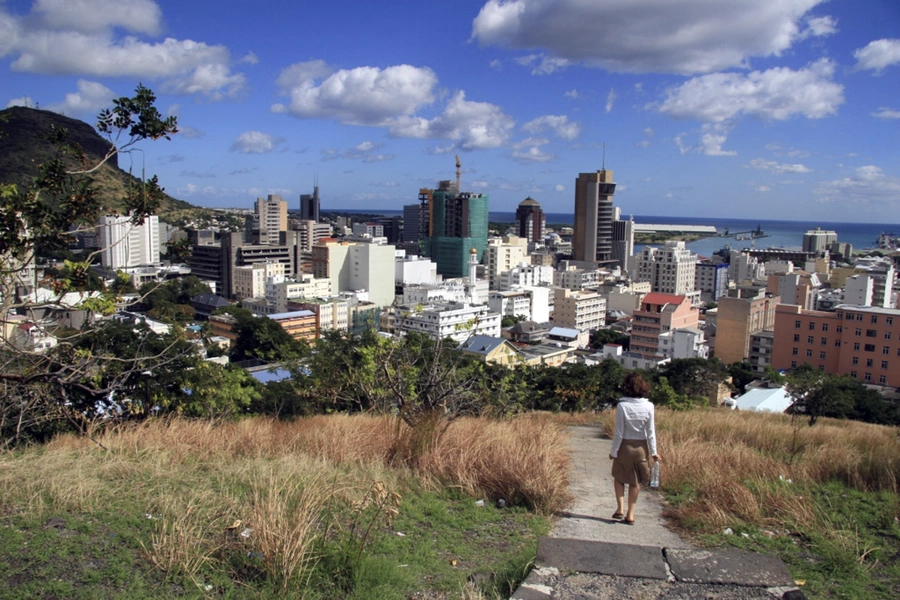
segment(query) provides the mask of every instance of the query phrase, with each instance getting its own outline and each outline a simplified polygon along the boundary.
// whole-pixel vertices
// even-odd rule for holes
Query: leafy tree
[[[872,423],[896,425],[900,423],[900,413],[895,405],[886,404],[879,392],[867,388],[855,378],[817,371],[808,364],[804,364],[790,372],[787,377],[787,388],[795,401],[790,410],[791,413],[806,416],[811,427],[820,417],[856,419]]]
[[[689,358],[691,359],[675,359],[661,367],[659,371],[660,376],[664,376],[673,389],[678,393],[690,397],[709,398],[728,377],[728,370],[722,362],[717,359]]]
[[[93,228],[102,208],[93,176],[99,167],[117,154],[130,151],[143,141],[167,138],[176,131],[175,117],[163,118],[154,106],[155,95],[139,84],[133,96],[115,99],[113,108],[100,113],[97,128],[111,144],[105,156],[93,163],[82,149],[68,141],[66,129],[52,127],[47,137],[56,150],[52,158],[38,165],[31,186],[0,185],[0,318],[6,331],[15,330],[14,314],[29,314],[34,302],[18,291],[36,284],[30,276],[35,266],[37,252],[64,254],[73,233]],[[193,350],[168,340],[159,345],[140,343],[132,353],[109,349],[99,350],[90,340],[93,331],[44,330],[42,334],[58,334],[58,345],[38,351],[8,342],[0,348],[0,447],[42,437],[62,428],[84,428],[86,423],[100,412],[98,403],[108,398],[115,402],[140,373],[185,357]],[[63,269],[50,272],[42,284],[60,295],[69,292],[102,291],[103,297],[82,301],[82,307],[105,312],[113,310],[115,295],[91,279],[90,256],[83,260],[67,260]],[[163,195],[155,176],[142,185],[128,191],[123,201],[133,224],[139,224],[156,209]]]
[[[606,344],[618,344],[622,346],[624,350],[628,350],[630,343],[630,337],[613,329],[596,329],[591,332],[590,337],[590,342],[593,347],[600,349]]]
[[[687,395],[677,392],[669,383],[667,377],[661,375],[652,386],[649,398],[654,405],[667,407],[673,410],[687,410],[707,403],[707,399],[702,397],[697,397],[693,398]]]
[[[751,364],[747,362],[738,362],[728,366],[728,373],[732,378],[732,382],[734,386],[738,391],[743,392],[746,385],[758,378]]]
[[[215,313],[223,313],[232,315],[236,320],[237,339],[231,351],[231,360],[240,361],[251,359],[258,359],[267,362],[277,362],[297,360],[305,356],[308,351],[308,346],[303,342],[294,339],[276,322],[266,317],[256,317],[250,310],[234,305],[218,309]]]

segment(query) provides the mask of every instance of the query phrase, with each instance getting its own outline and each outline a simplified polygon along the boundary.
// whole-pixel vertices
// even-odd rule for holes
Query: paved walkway
[[[596,600],[610,598],[751,600],[779,598],[797,600],[805,596],[795,588],[791,575],[778,557],[732,550],[707,551],[695,548],[664,526],[660,493],[642,489],[635,513],[635,526],[630,526],[610,518],[616,507],[609,457],[611,441],[603,436],[601,428],[593,426],[569,427],[572,460],[571,489],[574,499],[567,511],[560,513],[549,537],[539,539],[535,568],[511,598],[515,600]]]

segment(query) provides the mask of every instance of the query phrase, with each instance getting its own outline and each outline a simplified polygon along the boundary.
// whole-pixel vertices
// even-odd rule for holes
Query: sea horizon
[[[652,215],[623,215],[622,218],[633,218],[635,223],[646,224],[691,225],[712,225],[721,233],[727,229],[732,235],[761,228],[767,235],[751,243],[745,240],[738,241],[733,238],[710,236],[685,244],[695,253],[702,256],[709,256],[727,244],[734,249],[775,247],[773,248],[798,249],[802,247],[803,234],[818,227],[822,229],[837,232],[839,242],[848,243],[855,249],[875,248],[877,237],[884,232],[900,235],[900,223],[867,223],[835,222],[811,219],[803,221],[764,219],[693,217],[683,217]],[[322,212],[392,216],[402,216],[403,210],[362,209],[329,209]],[[573,225],[574,213],[545,213],[548,227],[556,225]],[[515,211],[491,211],[489,215],[490,222],[503,223],[515,223]],[[639,252],[640,245],[636,245],[635,251]]]

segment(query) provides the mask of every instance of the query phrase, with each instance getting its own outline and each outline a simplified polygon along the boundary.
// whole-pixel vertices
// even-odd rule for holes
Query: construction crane
[[[459,155],[456,155],[456,183],[457,193],[461,193],[461,164],[460,160]]]

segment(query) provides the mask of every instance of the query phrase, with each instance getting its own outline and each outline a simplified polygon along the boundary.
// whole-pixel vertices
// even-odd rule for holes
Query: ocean
[[[755,240],[755,248],[774,248],[797,249],[802,247],[803,234],[817,227],[837,232],[838,241],[851,244],[855,250],[876,247],[876,239],[882,233],[900,234],[900,223],[839,223],[823,221],[794,221],[734,219],[722,218],[659,216],[646,215],[632,215],[636,223],[696,225],[712,225],[721,233],[727,228],[731,234],[750,231],[761,228],[767,236]],[[750,248],[751,242],[721,237],[711,237],[688,243],[687,247],[696,254],[708,257],[727,244],[734,249]],[[573,223],[575,217],[570,213],[546,213],[548,226]],[[489,218],[492,222],[511,223],[515,221],[515,212],[490,212]],[[332,211],[337,212],[361,212],[391,216],[402,215],[402,211],[373,209],[365,211]],[[636,245],[635,252],[641,251]]]

